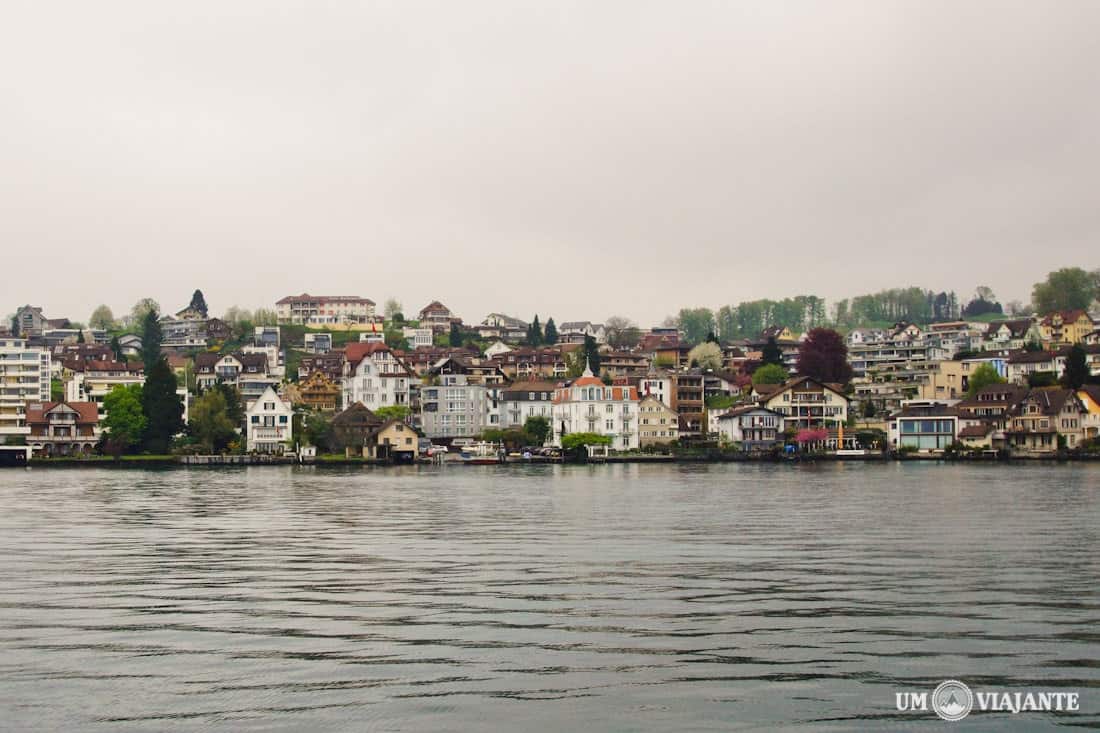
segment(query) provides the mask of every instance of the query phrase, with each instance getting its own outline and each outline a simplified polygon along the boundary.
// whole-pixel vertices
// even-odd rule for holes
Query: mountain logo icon
[[[973,696],[969,687],[963,683],[956,680],[946,680],[937,686],[932,696],[932,707],[935,713],[942,719],[948,721],[958,721],[968,716],[973,707]]]

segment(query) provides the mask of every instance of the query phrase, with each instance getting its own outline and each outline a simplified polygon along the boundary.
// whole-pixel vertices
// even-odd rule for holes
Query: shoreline
[[[426,461],[407,464],[397,464],[382,460],[355,458],[330,458],[302,463],[293,458],[266,456],[129,456],[121,459],[103,458],[35,458],[26,463],[0,464],[0,471],[4,468],[100,468],[122,469],[185,468],[218,469],[258,466],[306,466],[316,468],[357,466],[375,468],[406,466],[455,466],[482,465],[507,466],[538,465],[671,464],[711,464],[734,463],[783,464],[852,462],[857,463],[1003,463],[1047,463],[1100,462],[1100,454],[1072,455],[1059,455],[947,457],[932,455],[908,455],[872,454],[853,456],[822,455],[791,458],[768,456],[725,456],[717,457],[695,456],[612,456],[586,462],[568,462],[560,460],[515,459],[493,464],[468,464],[458,461],[436,464]]]

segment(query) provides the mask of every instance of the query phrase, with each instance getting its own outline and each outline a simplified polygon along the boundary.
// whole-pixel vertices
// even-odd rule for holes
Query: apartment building
[[[0,444],[10,437],[29,435],[30,431],[26,421],[26,404],[30,401],[50,401],[50,380],[51,358],[47,350],[28,347],[25,338],[2,338],[0,342]]]

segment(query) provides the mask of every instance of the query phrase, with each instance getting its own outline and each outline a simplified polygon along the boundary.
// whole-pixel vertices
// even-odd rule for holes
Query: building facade
[[[51,355],[47,350],[28,347],[25,338],[2,338],[0,342],[0,444],[10,437],[29,435],[30,430],[26,422],[26,404],[31,401],[49,402],[51,382]]]
[[[679,417],[676,412],[656,397],[652,395],[646,395],[640,399],[638,407],[639,418],[638,423],[638,434],[639,446],[643,448],[677,441],[679,437]]]
[[[27,403],[27,424],[30,430],[26,440],[36,455],[45,457],[90,455],[93,451],[99,439],[99,424],[98,405],[88,402],[35,402]]]
[[[292,427],[292,407],[281,400],[273,388],[269,387],[246,409],[247,440],[248,450],[260,453],[282,454],[291,444],[293,438]]]
[[[620,451],[639,449],[638,406],[640,402],[636,388],[631,386],[607,386],[587,368],[581,377],[560,387],[555,391],[552,420],[554,445],[561,446],[561,439],[569,433],[595,433],[611,439],[610,449]]]
[[[410,388],[415,375],[384,343],[359,343],[348,344],[345,350],[346,359],[341,384],[344,405],[351,405],[359,401],[372,410],[389,406],[410,406]]]
[[[303,325],[314,325],[360,323],[371,321],[375,316],[375,302],[369,299],[357,296],[343,295],[328,296],[304,294],[293,296],[288,296],[276,301],[276,312],[279,322]]]

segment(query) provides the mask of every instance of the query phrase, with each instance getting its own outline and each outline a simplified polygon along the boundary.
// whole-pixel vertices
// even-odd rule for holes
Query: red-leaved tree
[[[847,384],[852,376],[852,369],[848,362],[846,345],[841,335],[832,329],[813,328],[800,346],[797,365],[799,376],[808,376],[822,382]]]

